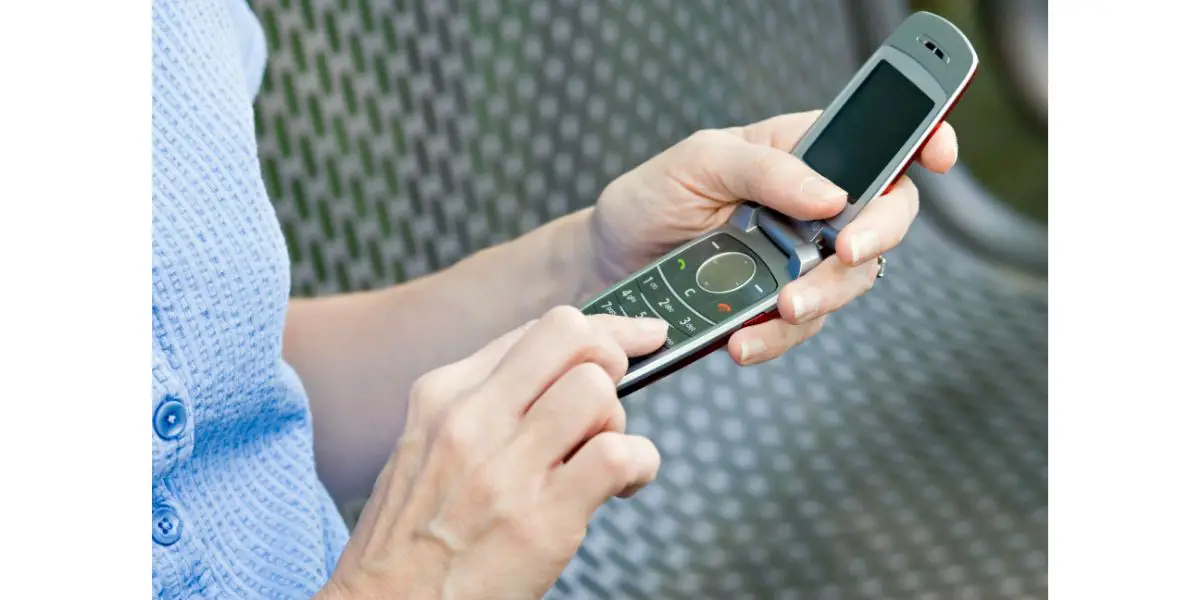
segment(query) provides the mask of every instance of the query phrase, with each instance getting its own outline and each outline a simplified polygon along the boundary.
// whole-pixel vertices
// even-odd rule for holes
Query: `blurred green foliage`
[[[1028,216],[1041,222],[1047,219],[1048,151],[1046,131],[1033,126],[1021,113],[1004,87],[1005,83],[998,68],[988,68],[994,64],[996,54],[980,25],[977,4],[974,0],[912,0],[912,10],[925,10],[943,16],[956,24],[972,41],[980,57],[979,71],[969,91],[955,108],[949,119],[958,134],[961,160],[981,182],[1001,200]]]

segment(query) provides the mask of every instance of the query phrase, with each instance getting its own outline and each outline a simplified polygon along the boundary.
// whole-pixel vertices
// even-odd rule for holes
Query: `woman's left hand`
[[[821,113],[814,111],[777,116],[748,126],[698,132],[613,181],[605,188],[591,217],[594,255],[603,282],[612,284],[684,242],[724,224],[738,204],[748,199],[800,220],[828,219],[840,212],[846,203],[846,195],[789,152]],[[872,201],[838,236],[836,253],[803,277],[782,287],[779,302],[780,318],[742,329],[732,335],[727,349],[739,364],[746,365],[773,359],[817,333],[827,315],[869,290],[877,278],[877,257],[899,245],[918,212],[918,191],[906,175],[886,194]],[[957,143],[953,128],[944,123],[927,143],[917,161],[934,172],[946,172],[957,160]]]

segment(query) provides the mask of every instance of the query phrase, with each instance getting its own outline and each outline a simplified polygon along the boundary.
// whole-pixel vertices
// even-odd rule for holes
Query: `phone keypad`
[[[687,340],[689,336],[678,329],[669,325],[667,339],[663,347],[668,349]]]
[[[650,309],[642,295],[636,283],[630,283],[620,288],[612,295],[616,300],[617,303],[627,316],[634,317],[656,317],[657,315]]]
[[[676,257],[665,262],[659,266],[670,285],[690,308],[713,323],[721,322],[768,296],[778,289],[778,284],[765,263],[744,244],[729,234],[718,234],[692,246]]]
[[[593,314],[599,314],[603,313],[615,316],[626,316],[626,314],[622,312],[621,307],[617,304],[616,299],[610,295],[600,299],[596,304],[595,302],[596,312]]]
[[[779,284],[760,257],[733,236],[721,233],[702,241],[586,305],[582,311],[586,314],[608,314],[633,317],[659,317],[669,323],[667,340],[663,348],[649,355],[630,359],[630,369],[703,332],[716,324],[724,321],[778,290]]]
[[[685,333],[690,337],[707,328],[707,323],[687,306],[668,286],[658,268],[639,277],[637,283],[650,307],[662,318],[667,321],[675,328]]]

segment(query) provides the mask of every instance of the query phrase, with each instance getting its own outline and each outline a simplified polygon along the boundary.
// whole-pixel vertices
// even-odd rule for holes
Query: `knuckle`
[[[438,395],[437,393],[440,383],[438,371],[434,370],[426,373],[420,376],[413,384],[411,388],[410,395],[415,402],[425,402],[429,399]]]
[[[614,385],[611,377],[623,375],[628,370],[629,359],[627,354],[611,336],[596,335],[591,349],[598,360],[616,370],[612,375],[598,365],[596,370],[604,375],[603,381],[610,387]]]
[[[575,367],[567,373],[569,393],[573,400],[579,404],[579,417],[589,420],[596,426],[608,431],[623,432],[626,426],[626,412],[617,395],[615,379],[604,367],[592,362],[586,362]]]
[[[793,282],[782,289],[780,296],[781,309],[779,312],[779,318],[785,322],[795,325],[802,324],[808,317],[808,312],[811,307],[804,303],[803,297],[801,294],[801,288],[797,283]]]
[[[590,324],[586,315],[578,308],[567,305],[561,305],[551,308],[542,319],[559,334],[576,337],[586,334],[590,329]]]
[[[442,450],[456,456],[465,456],[478,438],[477,432],[479,425],[478,421],[466,410],[450,410],[443,420],[436,434],[434,443]]]
[[[607,401],[602,408],[603,413],[608,428],[617,433],[624,433],[627,425],[627,414],[624,406],[614,393],[607,397]]]
[[[706,128],[693,132],[688,138],[689,145],[703,148],[722,143],[731,138],[729,133],[718,129]]]
[[[612,332],[602,325],[598,326],[588,317],[579,311],[577,315],[564,316],[558,330],[569,351],[580,361],[595,361],[604,366],[608,366],[623,374],[628,367],[628,357],[617,341]],[[581,366],[589,362],[580,362]],[[606,381],[610,377],[605,375]]]
[[[756,152],[753,161],[755,174],[760,181],[762,185],[770,185],[773,178],[784,163],[776,158],[777,156],[764,147]]]
[[[602,472],[612,477],[623,478],[630,472],[632,464],[632,454],[623,437],[617,434],[601,434],[592,439],[597,445],[596,449],[599,466]]]
[[[872,290],[875,284],[876,277],[872,271],[868,271],[867,275],[868,276],[864,278],[865,282],[861,285],[861,289],[859,293],[856,297],[864,295]]]
[[[911,179],[906,177],[898,183],[895,190],[890,193],[894,197],[891,199],[895,204],[892,211],[897,214],[906,214],[910,222],[916,219],[920,209],[920,194],[918,189]]]
[[[817,335],[822,329],[824,322],[824,317],[813,321],[805,326],[797,327],[792,331],[793,336],[793,345],[798,345],[803,343]]]
[[[569,373],[572,386],[576,392],[590,400],[595,399],[603,399],[607,396],[615,394],[615,385],[609,373],[599,364],[592,362],[585,362],[572,369]]]
[[[810,327],[805,324],[803,325],[793,325],[788,327],[783,331],[782,340],[785,351],[804,342],[809,337]]]
[[[785,186],[789,185],[790,180],[795,179],[795,173],[789,174],[784,172],[790,164],[781,158],[772,149],[764,147],[756,147],[752,161],[752,173],[748,173],[747,184],[752,194],[759,198],[767,196]]]
[[[879,266],[878,261],[871,261],[864,265],[863,264],[861,291],[860,295],[867,293],[874,287],[878,279],[877,274],[878,274]]]
[[[436,369],[421,376],[414,382],[410,390],[410,402],[425,415],[435,412],[446,402],[449,391],[449,384],[447,375],[443,369]]]
[[[503,480],[498,474],[498,469],[492,468],[482,468],[474,471],[470,477],[466,486],[466,491],[471,503],[475,506],[490,513],[501,522],[511,522],[519,517],[519,511],[509,509],[503,497]]]

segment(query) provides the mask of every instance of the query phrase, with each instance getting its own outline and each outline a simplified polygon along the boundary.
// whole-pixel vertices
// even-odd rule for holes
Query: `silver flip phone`
[[[649,355],[633,358],[617,389],[622,398],[724,346],[737,329],[778,317],[778,292],[787,281],[803,276],[832,252],[836,234],[873,199],[887,192],[904,172],[965,91],[974,75],[979,61],[971,44],[958,28],[940,16],[919,11],[906,19],[862,66],[791,152],[848,194],[848,206],[836,217],[823,221],[799,222],[751,202],[740,205],[726,225],[684,244],[620,282],[584,306],[583,313],[660,317],[670,324],[667,343]]]

